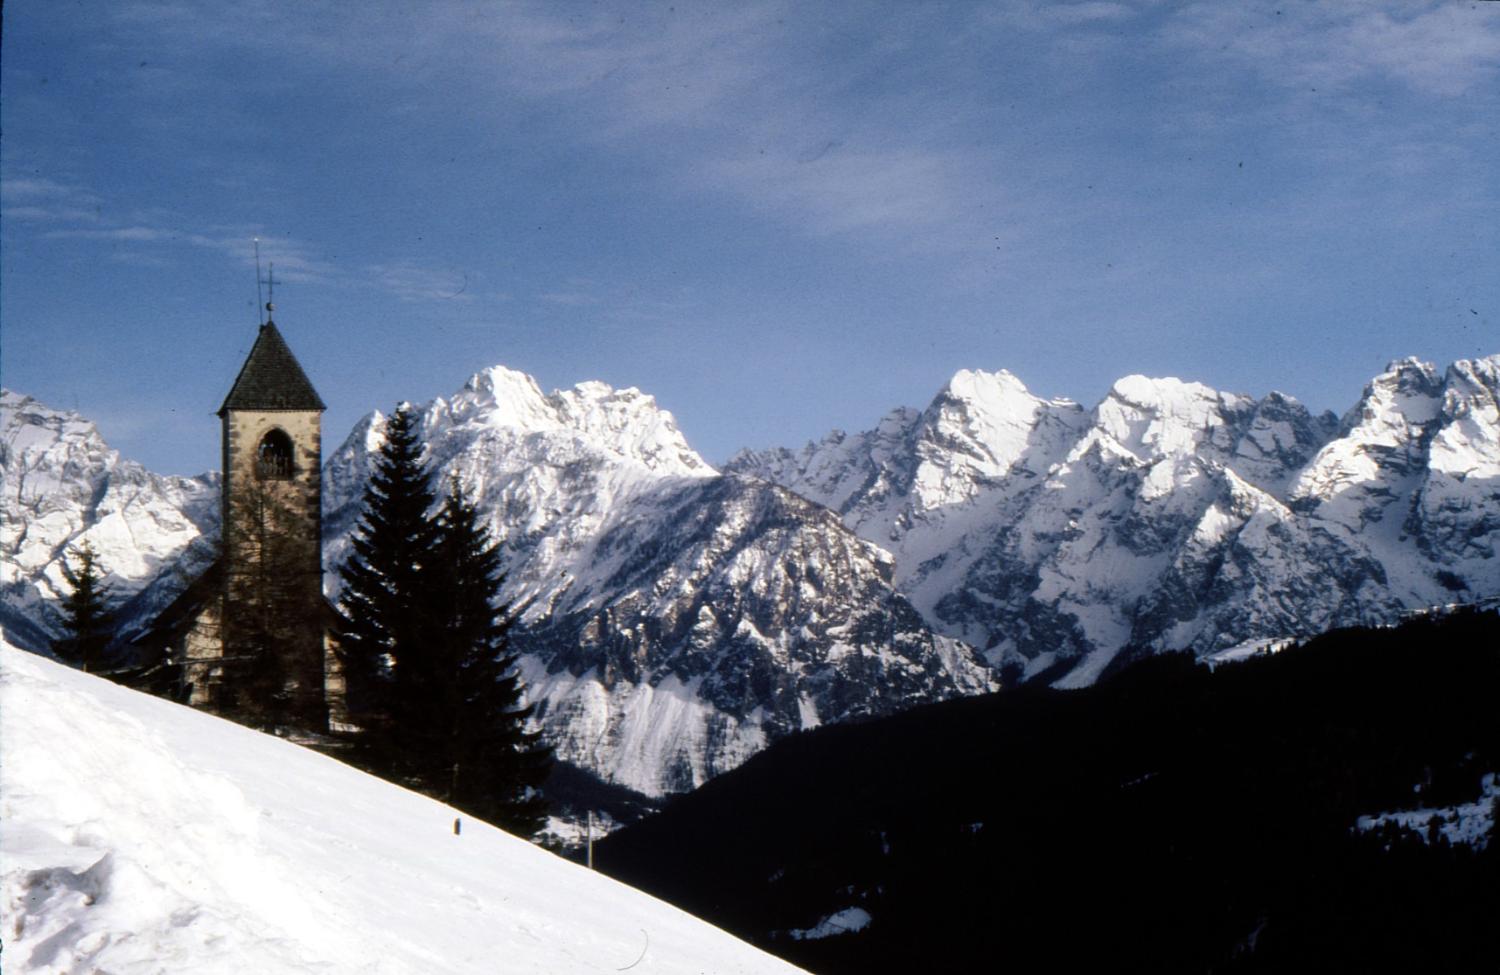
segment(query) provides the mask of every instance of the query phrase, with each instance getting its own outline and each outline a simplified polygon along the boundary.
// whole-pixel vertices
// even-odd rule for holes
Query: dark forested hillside
[[[819,972],[1029,970],[1086,963],[1154,971],[1441,970],[1495,955],[1500,902],[1500,845],[1449,844],[1435,824],[1430,831],[1354,829],[1358,816],[1401,809],[1451,807],[1481,799],[1485,774],[1500,771],[1500,616],[1492,611],[1415,621],[1394,629],[1342,629],[1281,653],[1211,670],[1183,655],[1149,658],[1093,688],[1069,692],[1030,688],[925,707],[896,717],[799,734],[600,844],[597,866]],[[869,915],[868,925],[855,932],[807,939],[818,923],[850,907]]]

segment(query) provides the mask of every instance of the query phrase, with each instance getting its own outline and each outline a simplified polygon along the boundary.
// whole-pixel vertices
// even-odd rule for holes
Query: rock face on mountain
[[[845,528],[833,512],[759,479],[719,475],[688,446],[670,418],[649,396],[592,382],[545,396],[526,375],[497,367],[477,375],[451,400],[438,399],[419,411],[427,460],[440,482],[458,477],[486,513],[509,568],[506,595],[523,610],[518,636],[529,693],[560,756],[647,794],[686,790],[743,761],[770,740],[798,729],[993,688],[993,675],[965,644],[934,634],[891,583],[891,557]],[[328,460],[325,487],[330,568],[344,557],[384,422],[378,414],[368,417]]]
[[[768,479],[838,511],[852,529],[896,554],[896,584],[936,629],[977,645],[1007,679],[1048,679],[1067,687],[1090,683],[1120,656],[1191,647],[1203,653],[1259,637],[1312,634],[1337,624],[1391,620],[1406,609],[1500,595],[1500,356],[1456,363],[1443,374],[1416,359],[1397,362],[1368,385],[1359,404],[1342,419],[1312,415],[1293,399],[1274,392],[1259,401],[1172,379],[1122,378],[1093,410],[1033,397],[1012,375],[961,372],[925,411],[897,410],[867,434],[833,434],[796,452],[780,449],[737,455],[725,469]]]
[[[220,516],[217,475],[189,478],[159,476],[121,457],[106,445],[93,424],[75,413],[53,410],[14,392],[0,391],[0,578],[0,626],[17,642],[41,648],[58,629],[60,597],[68,588],[62,571],[63,559],[86,541],[94,546],[110,592],[128,623],[147,618],[209,563]]]

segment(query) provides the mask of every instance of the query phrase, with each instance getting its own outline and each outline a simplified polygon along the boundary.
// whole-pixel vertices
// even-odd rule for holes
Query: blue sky
[[[473,371],[499,363],[534,374],[546,390],[596,378],[653,393],[706,458],[870,426],[893,405],[924,405],[958,368],[1011,369],[1036,393],[1093,402],[1122,374],[1173,375],[1256,396],[1278,388],[1317,408],[1346,409],[1389,359],[1413,354],[1442,364],[1500,349],[1500,3],[811,3],[657,4],[13,2],[5,3],[0,109],[0,382],[52,405],[81,410],[126,455],[162,472],[195,473],[217,466],[216,410],[254,336],[257,319],[252,237],[278,276],[276,319],[325,400],[328,450],[370,409],[454,392]]]

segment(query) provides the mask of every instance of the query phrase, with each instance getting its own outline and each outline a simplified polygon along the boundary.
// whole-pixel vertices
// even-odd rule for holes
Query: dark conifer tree
[[[524,690],[507,637],[514,618],[509,606],[499,601],[503,577],[499,547],[491,538],[476,509],[455,478],[438,519],[439,541],[431,588],[437,622],[430,652],[419,663],[420,679],[412,682],[424,691],[421,709],[427,720],[412,715],[411,725],[426,740],[412,743],[428,761],[424,777],[430,791],[466,811],[521,836],[532,837],[545,823],[546,806],[539,790],[553,763],[551,749],[541,743],[540,734],[526,727],[534,708],[524,702]]]
[[[422,462],[415,417],[404,403],[386,420],[385,439],[363,497],[363,514],[352,541],[353,554],[341,567],[339,656],[344,670],[351,719],[364,729],[361,739],[365,762],[384,774],[402,774],[391,734],[396,712],[408,710],[396,702],[418,696],[405,687],[418,674],[419,649],[428,642],[431,616],[423,575],[432,567],[437,539],[436,527],[428,515],[436,500],[427,470]]]
[[[86,541],[78,548],[76,569],[65,556],[61,569],[72,590],[63,603],[64,621],[64,635],[52,642],[51,649],[58,659],[88,671],[98,671],[103,663],[103,655],[114,636],[114,621],[106,603],[108,588],[103,584],[97,565],[97,551]]]
[[[499,550],[479,521],[479,515],[456,481],[436,518],[428,517],[436,499],[421,458],[414,417],[402,406],[387,421],[386,438],[364,497],[364,512],[353,541],[353,554],[342,567],[340,656],[344,666],[352,720],[363,729],[357,740],[359,760],[373,770],[525,837],[534,834],[545,822],[545,807],[539,790],[552,765],[551,752],[526,725],[531,715],[507,640],[512,617],[499,598],[502,576]]]

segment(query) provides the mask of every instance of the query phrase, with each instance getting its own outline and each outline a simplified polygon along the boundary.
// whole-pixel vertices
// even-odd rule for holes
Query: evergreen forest
[[[1500,771],[1500,614],[1468,611],[1391,628],[1338,630],[1291,649],[1211,670],[1184,653],[1144,659],[1091,688],[1065,692],[1032,687],[934,705],[885,719],[822,728],[789,738],[598,846],[596,866],[816,972],[1055,970],[1218,972],[1491,970],[1500,914],[1500,847],[1449,843],[1439,821],[1420,832],[1392,825],[1358,831],[1359,816],[1394,810],[1450,807],[1480,799],[1484,774]],[[817,922],[852,906],[869,914],[867,927],[828,937],[806,938]]]

